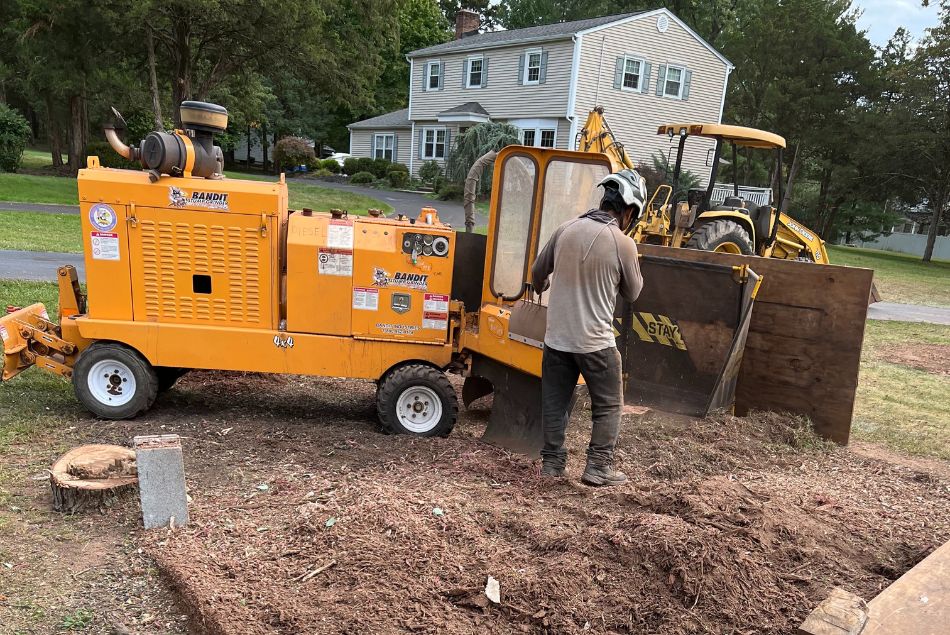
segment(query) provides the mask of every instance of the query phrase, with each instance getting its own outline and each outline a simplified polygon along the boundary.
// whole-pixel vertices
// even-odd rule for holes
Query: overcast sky
[[[916,38],[922,37],[926,28],[936,25],[938,18],[938,8],[936,4],[936,0],[932,0],[930,8],[922,8],[920,0],[855,0],[854,4],[864,10],[863,14],[858,23],[860,27],[867,30],[869,38],[874,45],[883,46],[899,26],[904,26]]]

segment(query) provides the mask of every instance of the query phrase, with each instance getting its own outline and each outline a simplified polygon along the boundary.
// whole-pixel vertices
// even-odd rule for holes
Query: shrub
[[[437,162],[431,160],[423,163],[419,170],[419,177],[424,181],[422,182],[433,184],[436,178],[440,177],[442,173],[442,169]]]
[[[464,187],[461,183],[446,182],[438,191],[437,196],[439,200],[462,200],[464,193]]]
[[[328,177],[333,176],[333,172],[324,168],[320,167],[320,168],[316,169],[311,172],[312,175],[318,177]]]
[[[371,158],[366,157],[362,157],[357,159],[357,172],[369,172],[375,175],[375,160]]]
[[[16,111],[1,103],[0,104],[0,172],[16,172],[22,159],[23,152],[32,134],[28,121]]]
[[[334,159],[325,159],[319,162],[321,168],[330,172],[333,174],[338,174],[342,169],[339,163]]]
[[[359,170],[359,158],[352,157],[344,159],[343,170],[344,173],[350,175],[354,175],[361,170]]]
[[[98,156],[101,166],[111,168],[134,169],[141,169],[141,165],[128,160],[116,153],[106,141],[95,141],[87,144],[86,150],[87,156]]]
[[[405,188],[409,183],[409,172],[396,169],[391,169],[388,174],[388,180],[390,185],[395,188]]]
[[[306,140],[300,137],[284,137],[275,143],[274,156],[274,161],[286,168],[291,168],[303,165],[308,165],[315,157],[313,149]]]
[[[350,182],[354,184],[366,184],[373,183],[376,179],[373,173],[366,171],[361,171],[351,175]]]
[[[391,169],[393,164],[389,160],[382,158],[377,158],[373,160],[373,168],[371,171],[379,178],[385,178]]]
[[[389,167],[389,172],[396,171],[400,171],[404,172],[408,174],[409,170],[407,166],[403,164],[397,163],[391,163]]]

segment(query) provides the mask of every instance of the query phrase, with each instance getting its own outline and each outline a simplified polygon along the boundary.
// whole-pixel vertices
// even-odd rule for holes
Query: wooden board
[[[818,434],[845,445],[849,438],[873,270],[866,269],[724,254],[685,249],[673,249],[644,244],[638,246],[640,253],[700,262],[730,265],[747,265],[764,278],[756,300],[736,390],[736,414],[743,415],[753,409],[791,412],[808,416]],[[696,301],[703,299],[701,290]]]
[[[933,552],[868,603],[868,621],[861,635],[943,635],[950,632],[950,541]]]

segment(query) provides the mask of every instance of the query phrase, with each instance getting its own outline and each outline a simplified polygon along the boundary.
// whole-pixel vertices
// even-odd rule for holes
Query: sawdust
[[[903,344],[885,348],[880,352],[880,357],[887,362],[906,366],[934,374],[945,376],[950,376],[950,344]]]
[[[578,484],[590,413],[577,412],[568,435],[572,459],[567,480],[541,480],[535,462],[478,442],[487,412],[467,411],[450,439],[419,439],[380,435],[371,428],[373,385],[360,382],[195,373],[161,406],[151,422],[184,435],[192,503],[192,525],[183,530],[142,534],[139,541],[175,585],[203,628],[212,633],[548,632],[651,633],[789,633],[835,585],[869,599],[950,536],[950,481],[939,471],[921,480],[919,469],[829,446],[810,435],[801,421],[772,414],[698,421],[649,414],[626,419],[616,462],[631,478],[630,485],[595,491]],[[483,593],[489,576],[500,581],[500,604],[490,603]]]

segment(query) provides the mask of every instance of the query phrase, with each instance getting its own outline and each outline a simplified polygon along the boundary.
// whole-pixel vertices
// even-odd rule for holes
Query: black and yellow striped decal
[[[676,348],[683,351],[687,350],[678,325],[669,317],[648,312],[632,313],[632,329],[643,342],[655,343]],[[619,332],[617,328],[619,321],[615,321],[614,334],[619,337]]]

